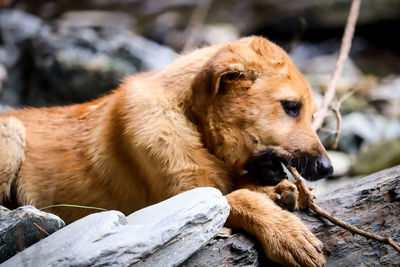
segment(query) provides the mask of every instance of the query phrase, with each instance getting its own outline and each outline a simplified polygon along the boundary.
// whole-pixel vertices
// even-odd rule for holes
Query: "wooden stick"
[[[37,224],[35,223],[32,224],[36,227],[36,228],[47,236],[51,235],[45,230]]]
[[[212,0],[200,0],[197,5],[189,21],[186,32],[187,39],[182,49],[182,52],[186,52],[194,48],[196,42],[199,34],[200,32],[209,9],[210,9],[212,2]]]
[[[341,131],[342,117],[340,111],[340,107],[341,103],[339,102],[334,102],[333,104],[332,102],[331,108],[335,115],[337,122],[337,131],[336,129],[334,140],[331,146],[332,151],[333,150],[336,150],[338,146],[339,142],[340,133]]]
[[[336,63],[335,68],[326,92],[324,97],[323,102],[317,113],[313,122],[313,128],[316,132],[322,125],[325,118],[331,102],[332,102],[335,96],[336,88],[338,82],[343,70],[344,64],[346,61],[351,47],[351,43],[354,33],[355,25],[358,17],[361,1],[362,0],[353,0],[352,3],[348,19],[346,25],[344,34],[342,39],[341,46],[338,59]]]
[[[302,197],[300,197],[299,207],[301,207],[300,203],[301,204],[307,204],[309,208],[310,208],[315,212],[328,220],[334,224],[339,226],[349,231],[354,234],[358,234],[368,239],[372,239],[389,245],[393,247],[397,251],[400,253],[400,243],[395,242],[394,240],[388,237],[383,237],[358,228],[349,224],[325,211],[321,208],[315,203],[313,194],[310,191],[304,180],[294,167],[287,167],[293,176],[296,180],[296,184],[299,189],[299,192]]]

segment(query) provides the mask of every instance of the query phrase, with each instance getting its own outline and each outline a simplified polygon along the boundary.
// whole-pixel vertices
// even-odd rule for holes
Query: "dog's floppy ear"
[[[232,64],[228,66],[222,66],[218,64],[206,64],[202,70],[194,79],[192,85],[192,110],[194,114],[199,115],[204,113],[214,97],[220,90],[221,84],[227,82],[227,83],[244,82],[253,82],[258,76],[256,70],[246,70],[242,64]]]

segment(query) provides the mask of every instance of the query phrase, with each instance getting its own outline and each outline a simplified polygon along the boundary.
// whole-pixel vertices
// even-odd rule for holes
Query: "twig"
[[[346,25],[344,34],[342,39],[341,46],[338,59],[336,63],[335,68],[326,92],[324,97],[323,102],[313,122],[313,128],[316,132],[322,125],[325,118],[330,105],[334,98],[337,84],[343,70],[344,64],[347,58],[351,47],[351,43],[354,33],[355,25],[358,17],[361,1],[362,0],[353,0],[352,3],[348,19]]]
[[[186,32],[186,36],[188,36],[182,50],[184,52],[188,51],[194,48],[195,44],[208,11],[211,5],[212,1],[213,0],[199,0],[197,5],[189,21]]]
[[[400,244],[396,242],[392,239],[388,237],[384,237],[365,231],[353,226],[323,210],[316,204],[314,200],[314,195],[310,191],[307,185],[305,184],[304,180],[294,167],[287,167],[293,176],[296,180],[296,184],[299,189],[301,195],[300,200],[299,207],[306,204],[310,208],[315,212],[328,220],[334,224],[339,226],[351,232],[363,236],[368,239],[372,239],[392,246],[394,249],[400,253]]]
[[[103,211],[107,211],[106,209],[97,207],[87,206],[78,205],[66,204],[56,204],[52,205],[40,208],[39,210],[41,211],[47,209],[55,207],[71,207],[75,208],[90,209],[98,210]]]
[[[333,101],[331,105],[330,104],[330,108],[334,113],[337,121],[336,130],[327,129],[323,128],[318,129],[327,132],[330,134],[335,135],[334,140],[330,147],[332,150],[336,150],[338,146],[339,140],[340,135],[341,131],[342,117],[340,112],[340,108],[343,102],[356,92],[358,90],[351,90],[344,95],[337,101]]]
[[[336,150],[338,146],[340,134],[341,130],[342,118],[340,111],[340,108],[341,102],[333,102],[331,106],[331,108],[335,115],[337,122],[337,131],[336,129],[334,140],[331,146],[332,151],[333,150]]]
[[[37,224],[35,223],[33,223],[34,226],[43,233],[48,236],[51,235],[49,233]]]
[[[341,116],[339,111],[341,103],[354,92],[350,92],[341,98],[340,100],[333,104],[331,104],[335,96],[337,82],[342,72],[344,64],[348,56],[349,51],[351,47],[351,42],[354,32],[355,24],[358,16],[361,0],[353,0],[350,11],[341,45],[339,56],[329,85],[324,97],[323,103],[313,123],[313,128],[315,131],[320,128],[327,114],[328,109],[331,108],[335,113],[338,123],[338,127],[335,138],[335,143],[337,143],[339,138],[341,123]],[[368,239],[372,239],[392,246],[397,251],[400,253],[400,244],[387,237],[383,237],[360,229],[351,225],[321,209],[314,201],[315,197],[310,191],[304,180],[294,167],[287,167],[296,180],[296,185],[300,193],[299,207],[304,208],[308,207],[318,214],[327,219],[334,224],[339,226],[355,234],[358,234]]]

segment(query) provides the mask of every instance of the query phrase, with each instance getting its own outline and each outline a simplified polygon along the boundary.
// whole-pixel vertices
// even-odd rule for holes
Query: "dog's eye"
[[[287,115],[291,116],[292,117],[297,117],[300,115],[301,103],[302,102],[290,101],[281,101],[281,104],[283,108]]]

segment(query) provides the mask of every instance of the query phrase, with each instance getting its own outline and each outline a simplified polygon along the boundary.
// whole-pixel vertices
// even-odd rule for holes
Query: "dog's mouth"
[[[273,149],[266,149],[249,159],[245,166],[249,176],[257,183],[263,186],[274,186],[287,177],[282,165],[295,167],[303,177],[310,181],[314,181],[332,175],[333,169],[330,160],[325,155],[319,156],[313,156],[306,153],[292,153],[292,155],[279,153]]]
[[[288,161],[283,157],[278,156],[276,152],[272,149],[268,149],[254,156],[249,159],[245,166],[249,176],[257,183],[263,186],[273,186],[277,184],[282,180],[288,178],[283,168],[282,164],[286,165]]]

